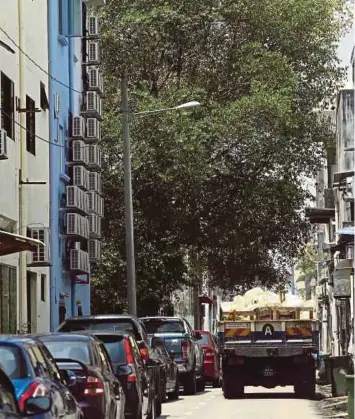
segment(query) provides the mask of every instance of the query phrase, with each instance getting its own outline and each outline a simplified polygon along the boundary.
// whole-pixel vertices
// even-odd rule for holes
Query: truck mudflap
[[[222,355],[231,355],[249,357],[288,357],[302,355],[310,355],[318,353],[318,348],[311,343],[309,344],[281,344],[277,343],[261,344],[237,344],[230,342],[232,343],[226,343],[222,351]]]

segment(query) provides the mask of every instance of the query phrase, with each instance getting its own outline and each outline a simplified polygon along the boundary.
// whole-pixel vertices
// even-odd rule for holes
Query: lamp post
[[[121,90],[123,122],[123,149],[124,171],[124,185],[125,207],[126,251],[127,283],[128,312],[132,315],[137,315],[136,288],[135,262],[134,241],[133,212],[132,186],[131,165],[130,140],[130,132],[129,128],[131,116],[141,116],[175,110],[180,110],[200,106],[200,102],[194,101],[188,102],[172,108],[159,109],[150,111],[144,111],[136,113],[131,113],[129,109],[128,96],[128,83],[126,73],[121,78]]]

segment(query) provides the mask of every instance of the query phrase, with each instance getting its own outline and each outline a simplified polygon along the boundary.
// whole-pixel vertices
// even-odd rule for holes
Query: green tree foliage
[[[105,217],[103,222],[104,242],[103,261],[93,280],[94,311],[124,310],[125,283],[124,208],[119,82],[122,72],[126,70],[130,81],[131,108],[133,112],[172,107],[191,100],[199,100],[202,106],[193,110],[167,112],[133,119],[131,130],[137,276],[140,307],[145,314],[155,301],[156,308],[179,285],[189,280],[186,268],[186,252],[198,254],[213,284],[226,288],[237,286],[244,289],[253,286],[254,281],[271,286],[284,281],[286,264],[307,239],[308,227],[300,210],[307,196],[302,184],[303,177],[313,175],[319,166],[322,147],[328,132],[313,111],[333,93],[343,74],[337,67],[336,42],[346,23],[345,4],[340,0],[196,0],[192,1],[160,0],[110,0],[101,13],[102,56],[106,82],[105,116],[103,126]]]

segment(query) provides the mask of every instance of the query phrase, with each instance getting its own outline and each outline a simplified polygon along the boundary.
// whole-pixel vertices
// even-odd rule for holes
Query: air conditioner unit
[[[100,241],[95,239],[91,239],[88,243],[88,247],[90,262],[99,262],[101,259],[101,243]]]
[[[89,172],[89,191],[95,192],[99,194],[103,193],[102,192],[102,181],[101,176],[99,173],[95,172]]]
[[[87,127],[85,140],[88,142],[96,142],[101,141],[101,127],[100,123],[97,118],[87,118]]]
[[[66,208],[72,210],[70,211],[80,212],[84,214],[88,214],[89,212],[88,197],[86,192],[85,192],[77,186],[67,186],[66,189]]]
[[[88,162],[88,147],[83,140],[73,140],[71,143],[71,149],[72,155],[71,162],[77,164],[82,164],[86,165]]]
[[[86,252],[80,249],[70,249],[70,271],[72,271],[78,274],[89,274],[90,272],[90,267],[89,254]]]
[[[81,113],[89,117],[100,118],[101,118],[101,99],[98,93],[94,91],[87,91],[89,92],[85,92],[84,101],[82,107]]]
[[[73,166],[72,179],[74,187],[75,186],[77,186],[84,190],[88,190],[89,178],[89,173],[87,169],[83,166]]]
[[[94,192],[88,192],[89,208],[89,213],[92,213],[97,215],[101,217],[103,217],[104,213],[103,208],[104,210],[103,199],[98,193]]]
[[[90,237],[99,238],[101,237],[101,219],[98,215],[92,214],[89,215],[90,236]]]
[[[44,243],[44,246],[41,245],[37,247],[35,251],[28,252],[27,267],[45,267],[50,265],[50,231],[48,227],[44,227],[42,228],[33,228],[29,229],[30,237],[34,239],[39,240]]]
[[[85,217],[75,213],[67,213],[66,216],[66,234],[69,236],[74,237],[77,239],[81,238],[87,240],[89,237],[89,220]]]
[[[100,64],[99,46],[99,42],[97,41],[88,41],[87,44],[87,63],[91,65],[92,64]]]
[[[103,92],[103,80],[101,70],[96,66],[89,66],[87,70],[88,86],[89,90],[93,90],[98,92],[101,93]]]
[[[1,129],[0,132],[0,160],[3,160],[8,159],[7,144],[7,134],[5,130]]]
[[[89,145],[88,146],[88,167],[92,170],[100,170],[101,168],[101,151],[99,146],[95,144],[91,144]]]
[[[74,138],[84,138],[85,134],[85,119],[81,116],[77,116],[72,118],[72,133],[71,137]]]
[[[98,18],[95,16],[91,15],[87,17],[86,27],[87,33],[87,37],[93,38],[97,38],[99,35],[99,25]]]

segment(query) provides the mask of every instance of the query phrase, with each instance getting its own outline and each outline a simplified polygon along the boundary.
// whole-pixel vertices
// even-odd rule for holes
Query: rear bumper
[[[83,412],[84,419],[105,419],[105,410],[103,404],[98,403],[90,404],[86,401],[80,401],[79,404]]]
[[[232,355],[248,357],[289,357],[307,354],[318,354],[318,349],[315,345],[311,344],[265,344],[240,344],[233,342],[229,342],[231,343],[226,343],[223,349],[223,355]]]

